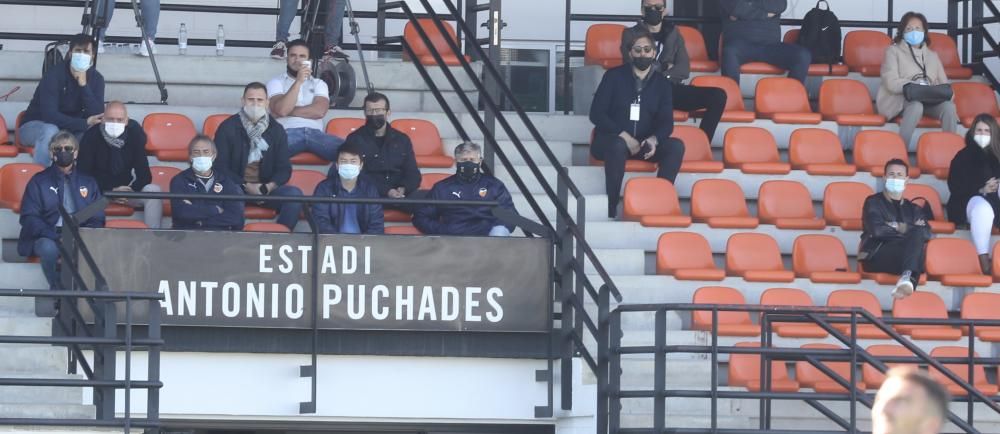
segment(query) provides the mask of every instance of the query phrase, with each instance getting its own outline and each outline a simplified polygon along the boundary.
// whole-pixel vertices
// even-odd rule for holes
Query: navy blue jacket
[[[787,0],[719,0],[724,39],[728,40],[739,39],[759,44],[772,44],[781,42],[781,33],[780,22],[781,14],[787,9]],[[774,13],[774,17],[768,17],[767,13]],[[734,16],[736,20],[729,18]]]
[[[319,233],[330,234],[339,233],[341,217],[344,212],[345,204],[327,203],[317,203],[312,205],[312,210]],[[384,219],[382,206],[378,204],[357,204],[357,220],[362,234],[384,234]],[[331,177],[319,183],[314,192],[314,197],[336,197],[348,194],[343,188],[339,177]],[[352,194],[353,198],[379,198],[378,192],[374,184],[366,176],[360,176]]]
[[[213,166],[223,169],[233,176],[236,183],[242,185],[251,145],[249,136],[244,128],[239,114],[235,114],[221,123],[216,132],[215,141],[218,153]],[[290,179],[292,170],[286,132],[279,122],[272,116],[269,120],[269,125],[262,135],[263,139],[268,143],[268,150],[262,153],[259,175],[261,183],[273,182],[279,186],[286,184]]]
[[[21,229],[18,242],[18,254],[31,257],[35,240],[43,237],[58,241],[56,225],[60,218],[59,207],[63,200],[63,194],[67,193],[63,187],[65,177],[60,168],[54,165],[34,175],[26,186],[21,205],[20,218]],[[101,197],[101,191],[95,179],[75,170],[68,176],[71,189],[68,193],[72,195],[77,212]],[[81,223],[81,226],[98,228],[104,226],[105,220],[104,211],[101,210],[89,219]]]
[[[503,224],[492,213],[490,207],[454,206],[439,207],[435,206],[422,206],[414,214],[413,223],[423,233],[429,235],[474,235],[483,236],[488,235],[492,227]],[[434,185],[426,199],[434,200],[498,201],[503,208],[516,212],[509,192],[501,181],[491,176],[483,174],[477,182],[467,183],[460,181],[456,175],[443,179]],[[514,226],[506,225],[512,231]]]
[[[664,144],[672,133],[673,125],[672,84],[661,74],[650,71],[642,89],[640,105],[640,116],[638,121],[630,121],[630,107],[637,99],[636,78],[629,63],[607,70],[595,94],[590,113],[590,120],[595,126],[595,134],[617,135],[624,131],[640,141],[655,135],[659,144]]]
[[[173,229],[204,229],[241,230],[244,225],[244,201],[224,201],[207,199],[189,200],[171,199]],[[207,191],[195,175],[192,169],[188,168],[171,178],[170,193],[197,194],[243,194],[242,188],[231,175],[222,170],[214,170],[215,183],[211,191]],[[222,214],[218,211],[222,207]]]
[[[105,86],[103,76],[92,66],[87,72],[87,85],[82,88],[72,76],[69,69],[69,62],[65,62],[60,66],[51,69],[44,74],[22,119],[21,125],[30,121],[42,121],[77,134],[82,133],[88,128],[86,118],[104,112],[104,96]]]

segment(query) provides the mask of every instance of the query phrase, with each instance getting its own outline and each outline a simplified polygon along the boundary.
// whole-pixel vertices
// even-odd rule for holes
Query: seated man
[[[171,180],[170,189],[171,193],[220,195],[243,194],[241,187],[232,176],[228,175],[224,169],[213,169],[213,163],[217,155],[217,147],[208,136],[198,135],[191,140],[188,147],[191,167],[175,175]],[[241,230],[244,225],[244,201],[224,201],[208,199],[171,199],[173,229],[198,229]]]
[[[781,43],[780,15],[787,9],[787,0],[720,0],[723,34],[723,45],[720,57],[722,75],[729,77],[739,83],[740,79],[740,65],[756,61],[765,62],[788,70],[788,76],[804,83],[811,60],[811,54],[807,48],[798,45]]]
[[[79,34],[70,38],[70,48],[64,64],[46,71],[37,87],[19,126],[19,136],[23,145],[35,148],[34,161],[45,167],[51,164],[50,153],[45,151],[56,133],[65,130],[75,134],[78,140],[89,127],[101,122],[101,114],[104,108],[104,78],[93,66],[94,40],[89,35]]]
[[[378,204],[356,204],[314,203],[312,207],[313,215],[319,232],[329,234],[384,234],[384,222],[382,206]],[[346,144],[339,149],[336,165],[339,175],[330,177],[317,185],[314,193],[314,197],[367,198],[379,198],[378,193],[373,183],[366,177],[361,175],[364,165],[364,161],[356,144]]]
[[[866,197],[863,208],[863,229],[858,257],[867,272],[881,272],[901,275],[892,294],[896,299],[906,297],[914,291],[924,270],[924,262],[927,241],[931,238],[923,208],[904,198],[903,194],[907,180],[908,164],[900,159],[892,159],[886,163],[884,179],[885,191]]]
[[[95,179],[77,170],[75,163],[79,148],[75,135],[67,131],[59,131],[53,137],[48,147],[50,156],[54,164],[33,176],[25,187],[20,215],[21,228],[17,248],[19,256],[39,256],[42,269],[50,289],[61,289],[62,285],[57,271],[59,234],[64,222],[59,211],[60,204],[71,214],[81,210],[101,197],[101,191]],[[80,223],[80,226],[98,228],[104,226],[105,218],[103,209],[92,217]],[[45,312],[52,311],[50,306]]]
[[[270,99],[269,106],[271,112],[286,130],[289,153],[292,156],[308,151],[328,161],[334,161],[337,157],[337,148],[344,142],[342,138],[325,134],[323,120],[330,106],[328,87],[325,82],[312,76],[312,72],[309,49],[306,42],[300,39],[288,43],[288,55],[286,61],[286,72],[270,80],[267,84],[267,92]]]
[[[136,192],[161,192],[160,188],[153,183],[145,148],[147,140],[144,130],[136,121],[129,119],[125,105],[119,101],[112,101],[105,107],[103,122],[88,129],[81,140],[77,167],[81,172],[95,177],[102,192],[113,191]],[[161,221],[163,204],[161,199],[119,200],[120,204],[143,209],[145,225],[154,229],[161,227]]]
[[[242,188],[245,193],[255,196],[275,195],[293,197],[302,195],[302,191],[297,187],[285,184],[290,180],[292,169],[285,130],[274,118],[268,115],[266,87],[257,81],[245,86],[240,112],[223,121],[218,128],[215,139],[218,151],[215,167],[226,170]],[[292,202],[283,203],[260,201],[259,205],[268,208],[278,210],[277,222],[293,230],[299,218],[302,207],[302,203]]]
[[[387,121],[391,113],[389,99],[383,94],[376,92],[366,95],[363,105],[366,121],[365,125],[350,134],[344,144],[352,143],[360,152],[364,163],[363,174],[373,182],[380,196],[386,198],[418,198],[423,195],[418,190],[421,180],[421,174],[417,166],[413,145],[407,135],[391,127]],[[332,177],[336,169],[332,166],[328,175]],[[390,206],[397,209],[405,207]]]
[[[502,207],[516,213],[509,191],[498,178],[481,173],[482,149],[478,144],[466,142],[457,146],[454,153],[457,165],[456,175],[443,179],[434,185],[426,199],[437,200],[494,201],[499,202]],[[509,236],[514,227],[505,225],[493,215],[490,207],[452,206],[421,206],[414,214],[413,223],[423,233],[429,235],[444,235]]]

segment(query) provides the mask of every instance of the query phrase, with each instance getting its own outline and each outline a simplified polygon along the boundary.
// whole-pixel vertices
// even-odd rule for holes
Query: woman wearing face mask
[[[976,247],[983,273],[990,274],[990,237],[993,226],[1000,227],[1000,197],[997,192],[1000,187],[1000,127],[994,117],[988,114],[980,114],[974,120],[965,137],[966,147],[957,153],[951,163],[948,181],[950,196],[947,206],[949,220],[959,225],[969,225],[972,239]]]
[[[336,203],[316,203],[311,206],[318,231],[325,234],[384,234],[384,219],[382,206],[378,204]],[[367,198],[379,198],[378,190],[368,177],[361,176],[364,160],[360,146],[355,142],[349,142],[339,147],[336,165],[336,175],[332,175],[317,185],[314,193],[314,197]]]
[[[876,100],[878,112],[891,120],[901,115],[899,122],[900,135],[909,146],[915,128],[923,116],[940,120],[944,131],[955,132],[958,120],[954,103],[949,101],[933,104],[916,101],[908,101],[904,95],[904,86],[911,84],[918,85],[939,85],[949,83],[941,61],[935,52],[930,49],[927,20],[922,13],[908,12],[901,19],[893,44],[886,49],[885,56],[881,69],[881,82]]]

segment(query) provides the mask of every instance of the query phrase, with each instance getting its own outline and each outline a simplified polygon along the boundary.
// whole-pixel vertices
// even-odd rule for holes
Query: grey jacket
[[[660,32],[654,35],[657,39],[657,44],[660,50],[654,67],[673,83],[680,83],[690,77],[690,62],[683,38],[680,33],[674,25],[663,23]],[[631,41],[635,38],[622,36],[623,43],[621,48],[623,59],[628,64],[630,46],[626,46],[626,41]],[[646,26],[641,22],[625,31],[633,32]]]
[[[906,101],[903,92],[903,86],[913,81],[914,77],[921,75],[923,71],[913,57],[919,59],[926,69],[929,83],[935,85],[948,83],[948,79],[944,68],[937,54],[925,44],[912,48],[915,53],[911,54],[909,44],[903,40],[886,48],[885,55],[881,68],[881,80],[876,99],[877,112],[891,119],[902,113]]]

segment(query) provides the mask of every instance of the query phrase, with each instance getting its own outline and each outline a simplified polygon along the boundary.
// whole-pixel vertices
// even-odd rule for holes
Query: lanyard
[[[908,43],[907,45],[914,61],[921,70],[924,78],[929,79],[927,72],[925,63],[922,64],[917,58],[913,49]],[[924,58],[924,55],[922,54],[921,58]]]

